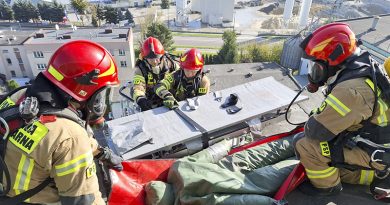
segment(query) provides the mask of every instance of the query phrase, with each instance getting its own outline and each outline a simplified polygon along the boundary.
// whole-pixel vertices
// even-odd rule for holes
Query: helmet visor
[[[327,67],[325,63],[324,62],[316,61],[310,61],[311,66],[309,66],[309,70],[308,72],[310,79],[312,82],[313,83],[317,83],[315,84],[322,82],[324,79],[327,71]]]

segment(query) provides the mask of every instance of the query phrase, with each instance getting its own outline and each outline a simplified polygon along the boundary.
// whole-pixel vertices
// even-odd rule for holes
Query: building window
[[[12,77],[16,77],[16,75],[15,71],[11,70],[10,72]]]
[[[125,56],[125,50],[121,49],[119,49],[119,56]]]
[[[45,70],[47,67],[47,65],[45,64],[37,64],[37,69],[40,70]]]
[[[10,65],[12,65],[12,62],[10,58],[6,58],[7,63]]]
[[[114,55],[114,50],[109,50],[110,53],[113,57]]]
[[[13,48],[14,52],[19,52],[19,49],[17,48]]]
[[[8,53],[8,50],[2,50],[2,53]]]
[[[121,68],[122,67],[127,67],[127,62],[125,61],[120,61]]]
[[[34,52],[34,57],[37,58],[43,58],[43,52],[41,51],[34,51],[33,54]]]

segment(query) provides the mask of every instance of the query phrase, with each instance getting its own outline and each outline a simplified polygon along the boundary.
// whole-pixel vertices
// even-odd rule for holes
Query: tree
[[[40,2],[37,6],[42,20],[51,21],[51,14],[52,14],[50,10],[51,10],[51,5],[50,5],[45,2],[41,3]]]
[[[64,13],[65,7],[65,6],[59,3],[55,0],[53,3],[53,5],[51,10],[52,14],[52,18],[51,21],[54,22],[59,22],[63,21],[63,19],[65,16],[65,11]]]
[[[112,23],[117,24],[119,23],[118,14],[117,10],[115,8],[109,7],[105,7],[105,14],[104,12],[105,19],[107,23]]]
[[[88,2],[85,0],[71,0],[70,2],[72,7],[80,14],[85,14],[85,11],[88,5]]]
[[[99,26],[97,16],[96,18],[96,14],[93,13],[92,15],[92,19],[91,22],[94,27],[98,27]]]
[[[101,20],[104,20],[105,18],[104,14],[105,12],[103,9],[103,8],[99,3],[96,7],[96,16],[98,20],[98,26],[102,25],[101,24]]]
[[[75,9],[75,11],[81,15],[84,15],[85,13],[85,11],[88,6],[88,2],[85,0],[71,0],[70,2],[71,6]],[[83,26],[84,24],[84,20],[83,16],[80,16],[80,18],[82,22]]]
[[[37,8],[29,1],[24,0],[20,0],[16,2],[15,2],[12,7],[13,10],[15,15],[15,19],[21,22],[27,22],[32,19],[32,20],[40,18],[39,17],[39,12]]]
[[[133,16],[129,10],[127,10],[125,14],[126,19],[128,20],[128,24],[134,24],[134,21]]]
[[[222,37],[224,43],[222,47],[219,51],[218,54],[218,58],[221,64],[222,63],[229,64],[234,63],[238,63],[239,61],[238,46],[236,40],[236,35],[234,31],[230,30],[229,31],[225,31]]]
[[[121,21],[122,21],[126,19],[121,10],[119,9],[117,9],[118,17],[118,24],[120,20]]]
[[[150,37],[151,36],[156,38],[159,39],[163,46],[164,46],[165,50],[171,51],[174,50],[173,45],[174,43],[172,33],[166,26],[167,25],[158,22],[154,22],[147,27],[146,33],[146,37]]]
[[[171,6],[169,4],[169,0],[162,0],[161,3],[161,8],[163,9],[167,9]]]
[[[1,1],[0,2],[0,19],[3,20],[8,20],[10,21],[14,19],[14,13],[11,7],[3,0]]]

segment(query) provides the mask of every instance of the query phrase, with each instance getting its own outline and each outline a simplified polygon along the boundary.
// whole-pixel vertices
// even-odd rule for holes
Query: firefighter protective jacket
[[[96,140],[92,137],[92,133],[87,132],[80,124],[68,119],[58,117],[48,122],[42,122],[36,119],[30,124],[18,130],[9,136],[5,157],[5,161],[8,167],[11,177],[11,189],[8,196],[12,197],[35,187],[44,181],[48,177],[52,178],[54,182],[35,195],[25,201],[29,203],[51,203],[60,201],[60,197],[63,204],[68,199],[73,202],[79,197],[83,197],[85,201],[91,202],[91,204],[105,204],[99,191],[99,187],[95,164],[93,160],[93,151],[97,149],[98,144]],[[21,90],[8,98],[0,104],[1,109],[13,104],[24,94],[25,90]]]
[[[207,94],[210,88],[210,81],[208,77],[202,73],[198,76],[193,79],[194,80],[189,80],[185,79],[183,70],[179,70],[167,75],[164,79],[157,84],[155,88],[156,94],[162,99],[170,93],[174,96],[176,100],[180,101],[197,96]]]
[[[178,69],[179,67],[176,62],[174,62],[171,58],[166,55],[165,54],[162,58],[160,65],[161,71],[159,75],[153,73],[151,68],[149,64],[147,63],[146,59],[138,59],[136,63],[135,72],[133,79],[133,87],[131,91],[132,98],[135,102],[140,97],[145,97],[154,105],[161,104],[161,100],[156,95],[154,92],[154,86],[160,81],[168,74]]]
[[[368,119],[372,116],[370,122],[381,127],[387,127],[390,111],[388,106],[381,97],[378,97],[377,107],[373,115],[373,110],[375,99],[373,89],[374,91],[374,83],[368,78],[355,78],[338,83],[326,97],[321,106],[317,110],[315,114],[310,117],[305,126],[305,136],[309,138],[316,139],[322,141],[330,141],[339,134],[344,131],[355,131],[363,127],[362,122]]]

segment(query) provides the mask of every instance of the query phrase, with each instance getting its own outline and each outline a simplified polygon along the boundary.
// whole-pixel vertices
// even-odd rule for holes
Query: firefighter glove
[[[138,104],[142,111],[144,111],[152,109],[152,105],[148,99],[145,98],[147,97],[139,97],[137,100],[137,104]]]
[[[118,156],[112,152],[112,150],[107,147],[100,147],[99,149],[100,153],[99,154],[95,156],[98,160],[102,161],[104,165],[108,167],[118,171],[122,171],[123,169],[123,167],[121,163],[124,160],[119,156]]]
[[[165,96],[163,100],[163,104],[170,109],[174,109],[179,107],[177,106],[179,106],[177,101],[172,95],[168,95],[166,96]]]

